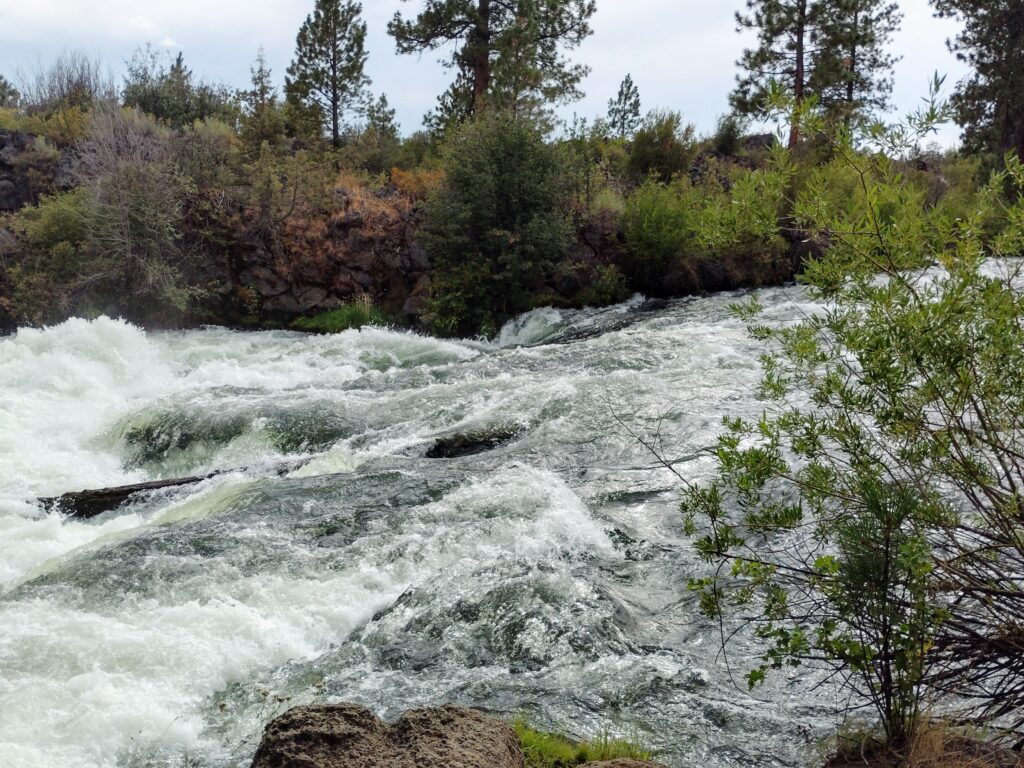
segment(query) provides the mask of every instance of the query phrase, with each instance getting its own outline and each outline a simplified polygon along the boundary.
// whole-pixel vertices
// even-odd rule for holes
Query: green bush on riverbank
[[[368,299],[364,298],[344,305],[336,309],[309,317],[301,318],[293,323],[292,327],[307,332],[331,334],[372,325],[382,327],[394,324],[393,319],[372,304]]]
[[[630,740],[612,738],[609,734],[605,733],[590,741],[574,742],[561,735],[534,729],[524,720],[520,718],[512,724],[518,737],[526,759],[526,768],[569,768],[593,762],[625,758],[646,761],[653,759],[652,753]]]

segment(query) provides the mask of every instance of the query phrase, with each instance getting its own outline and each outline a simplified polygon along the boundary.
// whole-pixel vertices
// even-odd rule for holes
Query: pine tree
[[[0,108],[16,107],[20,99],[20,94],[10,82],[2,75],[0,75]]]
[[[289,99],[296,107],[300,105],[318,110],[321,114],[335,146],[340,146],[342,121],[347,112],[361,112],[365,105],[369,80],[364,71],[368,54],[365,49],[366,25],[361,19],[362,5],[354,0],[316,0],[315,12],[307,17],[297,36],[295,58],[287,70],[286,87]]]
[[[810,79],[811,90],[819,96],[821,102],[836,119],[849,123],[857,117],[887,109],[893,85],[892,69],[898,58],[889,52],[888,46],[902,19],[902,14],[897,3],[890,0],[836,0],[822,11],[826,15],[822,27],[822,45]]]
[[[899,8],[893,0],[747,0],[747,12],[736,15],[739,31],[750,29],[758,32],[757,48],[745,50],[738,64],[743,70],[731,99],[733,107],[739,114],[752,114],[760,110],[770,80],[778,80],[791,91],[797,110],[807,98],[814,97],[840,119],[849,121],[859,114],[884,108],[892,87],[892,68],[896,59],[885,49],[901,19]],[[789,146],[794,149],[800,141],[799,128],[794,120],[790,134]]]
[[[367,129],[375,138],[379,142],[397,139],[399,134],[399,127],[395,120],[396,110],[390,107],[386,94],[382,94],[377,101],[370,104],[366,112]]]
[[[756,30],[758,34],[758,46],[744,51],[738,63],[744,73],[737,78],[738,84],[731,97],[732,106],[741,114],[756,113],[763,105],[763,99],[770,80],[779,80],[791,90],[797,109],[810,94],[809,79],[820,50],[819,41],[825,3],[820,0],[747,0],[747,13],[736,13],[738,31]],[[800,139],[799,128],[794,120],[790,133],[789,146],[795,149]]]
[[[578,97],[578,86],[588,69],[567,61],[563,50],[578,47],[591,33],[589,21],[596,10],[595,0],[423,0],[422,11],[413,19],[406,19],[398,12],[387,27],[400,53],[420,53],[455,44],[455,50],[447,65],[458,71],[455,88],[442,97],[442,110],[449,118],[463,111],[463,106],[468,102],[467,114],[479,113],[487,102],[497,109],[518,112]]]
[[[443,135],[451,128],[459,125],[464,122],[472,115],[473,103],[473,73],[466,67],[458,67],[455,80],[438,98],[436,107],[424,117],[424,125],[432,134]]]
[[[274,144],[284,135],[285,127],[284,118],[278,99],[277,90],[273,84],[272,74],[267,62],[265,52],[261,45],[251,71],[252,88],[240,94],[243,107],[243,113],[241,133],[242,138],[254,153],[258,152],[264,142]]]
[[[971,65],[973,73],[958,85],[953,101],[963,133],[964,144],[969,150],[999,152],[1016,151],[1019,157],[1024,158],[1024,4],[1019,0],[932,0],[939,16],[960,18],[965,24],[963,31],[948,44],[959,59]]]
[[[639,126],[641,121],[641,104],[638,89],[634,83],[630,74],[627,74],[620,87],[617,97],[609,101],[608,110],[608,122],[613,132],[621,138],[630,138]]]

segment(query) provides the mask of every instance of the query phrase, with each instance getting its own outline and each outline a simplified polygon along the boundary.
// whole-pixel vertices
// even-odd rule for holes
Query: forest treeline
[[[241,90],[195,77],[184,57],[144,47],[131,56],[121,82],[110,80],[100,62],[74,50],[0,85],[0,129],[33,138],[5,151],[8,208],[26,207],[7,217],[0,249],[3,310],[19,324],[51,322],[69,314],[119,313],[145,322],[270,322],[274,307],[305,315],[337,305],[379,306],[396,322],[412,321],[439,334],[491,334],[507,317],[536,306],[614,303],[637,291],[661,296],[773,282],[793,277],[794,263],[825,240],[796,226],[790,211],[805,182],[829,168],[833,154],[826,141],[799,135],[796,119],[780,137],[799,173],[780,172],[772,137],[749,135],[775,86],[820,111],[833,131],[868,130],[890,101],[894,59],[889,43],[901,20],[897,3],[870,0],[749,2],[736,25],[757,32],[756,44],[740,58],[732,108],[713,135],[701,137],[676,109],[645,108],[629,74],[601,117],[561,124],[554,109],[578,98],[587,69],[571,59],[591,33],[594,0],[521,0],[515,3],[428,0],[392,20],[388,29],[400,54],[440,52],[453,78],[419,131],[402,136],[386,94],[375,94],[367,74],[366,24],[354,0],[319,0],[297,34],[295,54],[281,85],[258,51],[249,86]],[[960,15],[965,31],[950,45],[976,66],[974,76],[957,86],[953,104],[964,131],[964,150],[946,153],[916,145],[901,161],[935,216],[958,216],[1008,149],[1020,149],[1022,126],[1019,49],[1005,38],[1021,25],[1013,3],[936,3],[936,13]],[[424,250],[428,279],[390,293],[356,269],[332,282],[331,270],[344,261],[323,222],[350,221],[353,197],[372,212],[362,231],[379,248]],[[298,281],[299,301],[267,301],[280,284]],[[246,250],[259,252],[260,266],[246,268]]]

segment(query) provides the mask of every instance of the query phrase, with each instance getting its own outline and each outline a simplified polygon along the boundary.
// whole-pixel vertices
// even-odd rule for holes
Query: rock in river
[[[475,711],[452,706],[408,711],[393,725],[385,724],[369,710],[359,706],[345,704],[334,706],[311,706],[292,709],[268,724],[251,768],[484,768],[523,768],[524,760],[516,734],[509,725]]]

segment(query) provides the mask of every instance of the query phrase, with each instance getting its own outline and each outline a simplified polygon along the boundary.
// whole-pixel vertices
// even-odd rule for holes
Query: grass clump
[[[296,329],[316,333],[330,334],[342,332],[351,329],[359,329],[367,325],[385,326],[393,324],[393,319],[384,312],[372,304],[368,297],[361,297],[336,309],[296,320],[292,325]]]
[[[633,741],[612,738],[606,731],[591,741],[576,742],[560,735],[535,729],[520,717],[512,725],[519,739],[524,755],[527,768],[567,768],[592,762],[628,758],[638,760],[652,760],[652,754]]]

